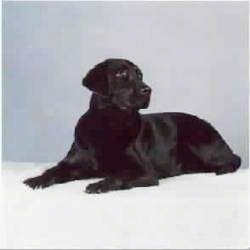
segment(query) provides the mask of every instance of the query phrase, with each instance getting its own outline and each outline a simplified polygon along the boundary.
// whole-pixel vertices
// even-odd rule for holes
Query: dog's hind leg
[[[78,148],[74,143],[70,150],[65,159],[60,162],[54,167],[47,170],[39,176],[31,178],[25,180],[24,183],[34,189],[39,188],[45,188],[58,183],[63,183],[75,180],[86,179],[94,177],[101,177],[101,173],[98,170],[97,165],[93,158],[92,158],[90,153]]]
[[[241,158],[238,156],[234,154],[233,153],[231,161],[228,163],[224,165],[218,167],[215,172],[216,172],[217,176],[218,175],[229,173],[235,172],[240,166],[241,164]]]
[[[206,168],[207,170],[211,169],[211,172],[215,172],[217,175],[222,174],[230,173],[234,172],[239,168],[241,164],[241,160],[239,156],[235,155],[226,143],[220,138],[219,138],[213,142],[208,144],[204,144],[197,146],[190,146],[190,149],[194,155],[200,159]]]

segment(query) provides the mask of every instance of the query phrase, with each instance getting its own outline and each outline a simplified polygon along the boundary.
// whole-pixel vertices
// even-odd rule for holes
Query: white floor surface
[[[104,194],[87,194],[83,191],[88,184],[97,180],[82,180],[53,186],[46,189],[34,191],[21,183],[25,178],[35,176],[51,165],[49,164],[15,163],[3,163],[2,171],[4,216],[3,241],[1,248],[50,249],[77,249],[95,249],[100,248],[117,249],[121,248],[132,249],[138,248],[149,249],[164,248],[175,249],[179,248],[186,249],[233,249],[248,248],[247,217],[248,210],[247,193],[248,170],[240,170],[236,173],[217,176],[213,174],[205,174],[187,175],[161,180],[159,186],[133,189],[125,191],[117,191]]]

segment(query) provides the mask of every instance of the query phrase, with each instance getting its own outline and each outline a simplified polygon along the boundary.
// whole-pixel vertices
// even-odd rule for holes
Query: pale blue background
[[[3,160],[45,162],[58,161],[66,154],[73,139],[74,126],[80,116],[87,110],[90,94],[88,90],[81,87],[81,79],[92,66],[108,57],[122,57],[132,60],[142,68],[146,82],[154,89],[150,108],[142,112],[173,111],[190,112],[208,120],[218,129],[236,153],[243,157],[243,165],[247,167],[248,150],[248,2],[147,2],[141,3],[125,2],[5,2],[3,6],[3,128]]]

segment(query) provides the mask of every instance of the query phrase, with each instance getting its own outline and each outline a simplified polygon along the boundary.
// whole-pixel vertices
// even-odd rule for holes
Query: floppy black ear
[[[87,88],[100,95],[107,96],[109,95],[109,86],[107,74],[107,65],[103,63],[99,64],[89,71],[82,81],[82,85],[87,87]]]

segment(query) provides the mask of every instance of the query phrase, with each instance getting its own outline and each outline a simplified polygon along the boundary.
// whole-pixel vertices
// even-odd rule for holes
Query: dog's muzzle
[[[140,104],[139,102],[139,107],[140,109],[144,109],[148,107],[150,102],[151,90],[151,88],[146,85],[142,87],[139,92],[140,94],[138,95],[140,95],[139,100]]]
[[[151,88],[147,86],[145,86],[140,89],[140,93],[142,96],[146,96],[151,94]]]

